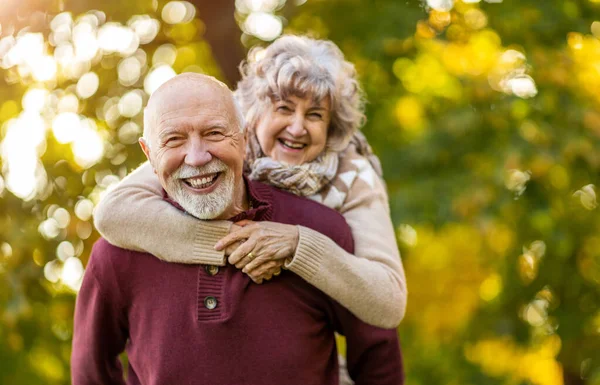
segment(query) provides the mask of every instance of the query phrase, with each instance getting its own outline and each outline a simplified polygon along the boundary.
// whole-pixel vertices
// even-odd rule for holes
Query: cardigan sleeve
[[[151,253],[163,261],[192,264],[207,264],[223,266],[225,262],[224,251],[214,251],[215,243],[228,234],[231,227],[231,221],[203,221],[195,218],[178,209],[163,199],[163,190],[150,164],[146,162],[124,179],[100,201],[94,212],[94,224],[102,236],[112,244],[123,248]]]
[[[372,325],[385,328],[394,328],[398,326],[405,314],[407,298],[406,280],[398,249],[393,225],[390,217],[387,194],[382,180],[373,174],[373,188],[361,180],[354,183],[350,188],[345,202],[340,211],[353,232],[355,255],[349,254],[327,237],[313,230],[299,226],[299,242],[294,257],[285,267],[294,272],[341,304],[362,320]]]

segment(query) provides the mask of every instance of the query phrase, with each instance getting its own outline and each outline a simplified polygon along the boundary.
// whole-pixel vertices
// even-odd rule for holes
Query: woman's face
[[[329,98],[325,98],[318,103],[314,101],[310,94],[305,97],[290,96],[286,99],[273,102],[259,121],[256,128],[256,136],[265,155],[275,160],[293,165],[297,165],[314,160],[326,147],[327,135],[331,117],[331,108]]]

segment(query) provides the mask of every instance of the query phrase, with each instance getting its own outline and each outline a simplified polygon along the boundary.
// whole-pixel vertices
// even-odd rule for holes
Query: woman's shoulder
[[[323,204],[338,211],[341,211],[349,196],[354,195],[357,190],[367,190],[376,188],[379,182],[380,177],[367,156],[361,154],[352,142],[346,148],[339,153],[339,161],[338,170],[333,180],[316,194],[309,198]]]

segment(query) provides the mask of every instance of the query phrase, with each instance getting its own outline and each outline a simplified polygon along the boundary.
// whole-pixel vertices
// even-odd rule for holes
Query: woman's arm
[[[224,251],[213,250],[215,243],[229,233],[231,222],[225,221],[201,221],[181,211],[163,199],[163,190],[150,164],[146,162],[124,179],[100,201],[94,212],[94,224],[102,236],[111,243],[120,247],[138,251],[146,251],[165,261],[179,263],[225,265]]]
[[[382,328],[393,328],[398,326],[405,314],[407,298],[406,280],[398,249],[393,225],[390,218],[387,194],[382,181],[375,175],[372,188],[360,179],[354,182],[341,211],[352,231],[355,244],[355,255],[349,254],[327,237],[313,230],[299,226],[299,242],[294,256],[290,263],[286,263],[286,268],[294,272],[341,304],[365,322]]]
[[[387,196],[382,180],[373,174],[373,188],[358,177],[352,185],[341,211],[352,231],[355,245],[355,255],[350,254],[325,235],[305,227],[269,222],[259,222],[243,223],[241,229],[228,235],[218,243],[217,248],[222,248],[239,241],[244,241],[228,258],[229,262],[240,268],[258,283],[271,278],[285,261],[285,267],[328,295],[365,322],[382,328],[396,328],[404,316],[407,296],[406,281],[395,238],[394,228],[390,218]]]

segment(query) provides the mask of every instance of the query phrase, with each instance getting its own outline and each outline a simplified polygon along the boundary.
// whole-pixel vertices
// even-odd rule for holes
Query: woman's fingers
[[[245,267],[249,263],[257,257],[257,256],[253,251],[255,244],[250,241],[245,241],[247,242],[242,243],[239,247],[232,252],[228,258],[229,263],[236,266],[236,268],[241,269]]]
[[[236,242],[243,241],[249,238],[253,231],[252,226],[245,226],[238,229],[232,232],[224,237],[215,244],[215,250],[219,251]]]
[[[278,276],[281,272],[281,268],[282,264],[280,261],[268,261],[249,271],[247,273],[255,282],[260,279],[269,280],[274,276]]]
[[[224,255],[228,257],[229,256],[241,245],[245,242],[239,241],[238,241],[227,246],[224,250]]]

